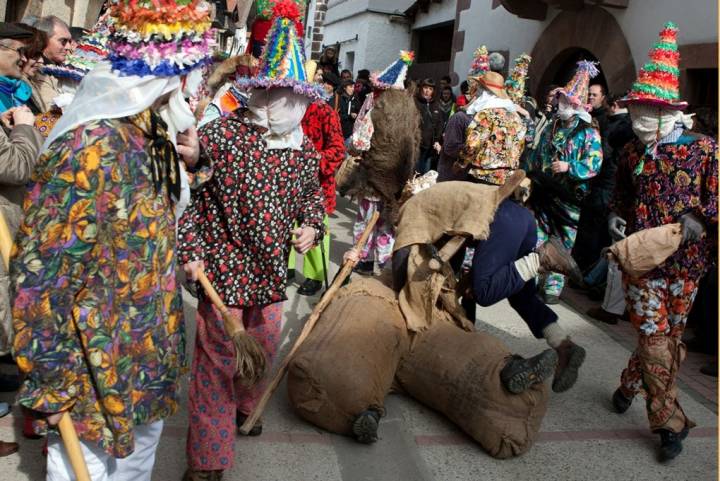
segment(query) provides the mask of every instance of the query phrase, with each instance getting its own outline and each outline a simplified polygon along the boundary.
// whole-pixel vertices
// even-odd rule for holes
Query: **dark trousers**
[[[431,147],[427,148],[421,148],[420,154],[416,166],[416,171],[421,175],[427,173],[428,171],[437,167],[436,161],[437,155],[436,151]]]
[[[535,280],[523,281],[513,263],[518,259],[532,252],[537,240],[537,229],[535,219],[529,210],[510,200],[505,200],[498,208],[490,228],[489,238],[476,244],[472,270],[473,291],[476,303],[482,306],[489,306],[507,298],[510,304],[526,323],[536,338],[543,338],[543,328],[557,320],[557,315],[537,297]]]

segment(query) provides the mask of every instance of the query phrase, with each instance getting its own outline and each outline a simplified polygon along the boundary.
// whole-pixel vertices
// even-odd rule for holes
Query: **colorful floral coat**
[[[553,126],[544,130],[538,146],[528,160],[529,164],[524,167],[528,172],[539,171],[552,175],[551,165],[555,160],[567,162],[569,166],[568,172],[555,175],[570,193],[574,195],[579,201],[586,196],[590,188],[588,180],[597,175],[602,164],[603,158],[602,143],[598,129],[586,123],[576,116],[571,119],[569,126],[561,126],[561,121],[557,120]]]
[[[317,234],[316,243],[324,237],[324,201],[318,178],[320,156],[306,136],[301,150],[281,149],[269,151],[262,135],[263,131],[240,115],[232,114],[205,125],[200,132],[200,142],[213,164],[212,178],[192,193],[192,200],[179,224],[180,250],[182,263],[204,259],[206,274],[226,304],[235,307],[261,306],[285,300],[288,258],[291,235],[295,222],[315,228]]]
[[[156,193],[150,168],[149,110],[139,115],[120,119],[92,121],[60,136],[40,158],[24,203],[25,217],[18,234],[11,264],[11,279],[15,294],[13,313],[15,334],[14,349],[17,364],[26,377],[17,397],[19,404],[47,414],[68,409],[81,439],[99,444],[107,453],[119,458],[128,456],[134,449],[133,427],[161,420],[177,411],[179,379],[185,364],[185,342],[182,300],[176,281],[175,230],[174,209],[165,186]]]
[[[519,168],[520,158],[524,148],[527,127],[519,115],[505,109],[498,108],[482,110],[476,114],[467,129],[465,144],[459,155],[463,167],[467,169],[471,176],[485,183],[496,185],[503,185],[506,178]]]
[[[645,153],[646,147],[637,139],[627,145],[621,155],[612,207],[615,212],[627,221],[627,233],[677,222],[684,213],[693,213],[705,224],[707,235],[698,241],[682,243],[679,249],[658,268],[645,275],[647,279],[673,279],[677,277],[699,280],[709,267],[710,260],[716,257],[718,209],[718,177],[717,144],[713,139],[686,132],[673,144],[663,144],[658,147],[655,157]],[[642,173],[635,175],[634,171],[640,161],[644,162]]]

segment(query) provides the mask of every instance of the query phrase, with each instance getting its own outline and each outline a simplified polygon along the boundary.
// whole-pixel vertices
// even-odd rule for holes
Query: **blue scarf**
[[[3,112],[11,108],[23,105],[31,98],[32,90],[30,86],[22,80],[4,76],[0,76],[0,107]]]

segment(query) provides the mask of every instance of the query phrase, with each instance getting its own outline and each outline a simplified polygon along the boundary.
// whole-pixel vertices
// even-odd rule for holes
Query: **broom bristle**
[[[241,379],[243,383],[250,386],[255,384],[265,376],[267,366],[265,354],[263,349],[259,342],[253,337],[244,332],[238,332],[233,336],[233,340],[236,350],[236,376]]]

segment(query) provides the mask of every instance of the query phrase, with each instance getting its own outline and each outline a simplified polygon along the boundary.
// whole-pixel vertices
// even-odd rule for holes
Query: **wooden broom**
[[[231,314],[206,276],[204,271],[200,270],[197,275],[198,280],[213,304],[221,313],[226,333],[232,340],[236,350],[236,375],[249,385],[253,385],[265,376],[266,368],[266,358],[263,348],[257,340],[246,332],[242,321]]]
[[[281,381],[288,369],[290,362],[299,348],[307,338],[317,322],[322,313],[351,272],[355,264],[351,261],[346,261],[343,265],[340,271],[322,297],[305,323],[301,332],[288,354],[284,359],[275,376],[269,384],[252,412],[247,418],[240,428],[240,432],[247,435],[261,416],[269,400]],[[358,251],[361,251],[368,239],[379,217],[379,213],[375,212],[355,246]]]
[[[68,412],[64,411],[61,416],[59,421],[58,426],[69,460],[77,481],[91,481],[88,469],[83,456],[78,436]],[[2,210],[0,210],[0,252],[2,256],[6,271],[9,273],[9,264],[10,256],[13,244],[13,240]]]

